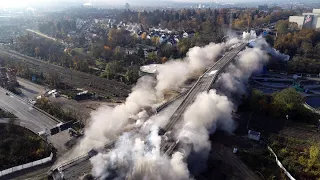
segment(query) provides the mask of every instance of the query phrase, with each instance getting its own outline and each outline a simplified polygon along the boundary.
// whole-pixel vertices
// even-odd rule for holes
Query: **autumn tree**
[[[35,53],[36,57],[38,57],[40,52],[40,48],[38,47],[35,48]]]
[[[281,34],[285,34],[288,30],[289,25],[289,21],[287,20],[280,20],[276,23],[276,27],[274,28],[276,28],[278,33]]]

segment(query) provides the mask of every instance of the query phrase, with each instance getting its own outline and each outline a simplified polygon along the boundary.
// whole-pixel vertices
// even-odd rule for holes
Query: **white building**
[[[302,29],[303,28],[308,28],[319,29],[320,27],[320,9],[313,9],[312,13],[303,13],[302,16],[290,16],[289,18],[289,22],[293,22],[298,24],[298,27]]]

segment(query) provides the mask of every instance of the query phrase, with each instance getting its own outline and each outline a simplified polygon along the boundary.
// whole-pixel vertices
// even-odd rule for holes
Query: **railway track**
[[[59,76],[60,80],[65,83],[75,87],[91,89],[99,93],[106,95],[116,96],[123,97],[128,95],[131,87],[127,85],[113,80],[109,80],[96,76],[82,72],[77,71],[66,68],[43,61],[36,58],[31,57],[24,55],[12,50],[2,49],[0,51],[0,56],[16,61],[20,62],[26,65],[31,69],[33,69],[36,71],[40,71],[44,73],[44,74],[55,73]]]

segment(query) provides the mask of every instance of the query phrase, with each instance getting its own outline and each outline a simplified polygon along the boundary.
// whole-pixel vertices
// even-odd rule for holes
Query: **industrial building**
[[[320,29],[320,9],[313,9],[312,13],[303,13],[302,16],[290,16],[289,18],[289,22],[297,23],[297,24],[300,29],[305,28]]]

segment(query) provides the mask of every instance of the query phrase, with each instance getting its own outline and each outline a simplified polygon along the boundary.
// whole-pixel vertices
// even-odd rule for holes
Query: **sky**
[[[0,7],[4,7],[8,8],[15,7],[26,7],[30,6],[39,5],[53,4],[53,3],[57,4],[61,2],[62,3],[66,3],[66,2],[70,3],[74,3],[79,2],[77,3],[94,2],[103,2],[107,4],[109,4],[118,3],[114,5],[124,4],[127,2],[133,4],[137,4],[142,1],[144,5],[145,2],[150,2],[150,3],[154,2],[158,2],[158,0],[116,0],[118,1],[110,0],[0,0]],[[215,0],[163,0],[161,1],[181,2],[194,2],[198,3],[211,2],[215,2]],[[235,2],[254,1],[258,1],[256,0],[219,0],[219,2]]]
[[[17,8],[26,7],[34,7],[39,5],[42,6],[47,6],[61,4],[69,5],[70,4],[76,4],[78,5],[86,3],[91,2],[94,4],[100,3],[98,4],[119,5],[123,5],[127,3],[134,5],[140,4],[143,5],[147,4],[152,5],[153,3],[157,3],[158,4],[164,2],[176,2],[201,3],[208,2],[213,3],[217,1],[220,3],[240,3],[255,2],[259,2],[264,3],[274,1],[279,3],[280,2],[286,2],[293,1],[291,0],[270,0],[272,1],[264,0],[211,0],[115,0],[117,1],[111,0],[0,0],[0,8],[6,8],[19,7]],[[305,2],[306,0],[292,0],[294,1],[298,1]],[[313,1],[317,2],[319,0],[308,0],[309,1]]]

